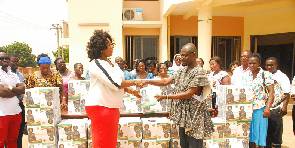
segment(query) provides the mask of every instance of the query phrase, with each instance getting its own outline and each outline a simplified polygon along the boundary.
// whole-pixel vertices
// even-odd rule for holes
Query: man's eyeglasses
[[[0,61],[7,60],[11,59],[8,57],[0,57]]]

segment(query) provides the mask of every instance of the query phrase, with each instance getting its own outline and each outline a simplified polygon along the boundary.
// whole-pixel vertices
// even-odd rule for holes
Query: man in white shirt
[[[248,67],[248,63],[250,55],[252,54],[251,51],[242,51],[240,60],[241,64],[241,66],[237,67],[233,72],[233,74],[231,78],[231,83],[236,86],[241,87],[245,86],[246,82],[245,81],[245,74],[250,71]]]
[[[266,63],[265,67],[267,71],[271,72],[273,75],[273,79],[275,80],[274,87],[275,93],[275,97],[274,101],[272,105],[271,112],[268,123],[267,146],[267,147],[272,148],[272,147],[279,148],[280,148],[282,143],[283,125],[283,121],[282,117],[287,114],[287,109],[288,101],[290,97],[290,90],[291,88],[290,81],[286,74],[282,73],[278,68],[278,62],[277,58],[273,57],[270,57],[266,59]]]
[[[21,114],[22,116],[22,120],[19,131],[18,140],[18,148],[22,148],[22,141],[23,133],[25,126],[25,107],[23,101],[23,95],[20,95],[16,97],[19,99],[19,106],[20,106],[22,110]],[[14,55],[10,55],[10,64],[11,72],[15,73],[18,77],[20,82],[23,83],[24,81],[24,77],[22,73],[18,70],[19,58],[18,56]]]
[[[9,66],[10,60],[9,56],[7,55],[5,51],[0,51],[0,67],[1,65],[0,72],[0,148],[4,147],[5,144],[7,148],[11,147],[16,148],[17,144],[18,134],[21,122],[21,109],[19,105],[19,100],[16,96],[24,94],[25,90],[25,86],[22,82],[21,84],[18,77],[15,73],[12,73]]]

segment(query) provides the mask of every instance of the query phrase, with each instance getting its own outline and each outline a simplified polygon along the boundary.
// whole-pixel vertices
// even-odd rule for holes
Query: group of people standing
[[[136,90],[128,91],[129,87],[134,85],[138,87],[142,87],[147,84],[161,86],[174,84],[173,93],[166,95],[155,96],[159,101],[165,99],[171,100],[171,109],[169,118],[179,125],[180,144],[182,148],[197,147],[203,147],[203,139],[208,136],[213,132],[213,127],[210,115],[210,110],[206,104],[206,97],[202,96],[203,88],[211,84],[212,91],[217,85],[232,85],[249,88],[253,94],[253,117],[250,128],[249,147],[280,147],[282,143],[282,134],[283,122],[282,118],[287,112],[287,106],[290,95],[290,81],[287,76],[278,69],[279,64],[277,59],[273,57],[266,59],[265,69],[263,71],[261,57],[257,54],[253,54],[249,51],[243,51],[241,54],[240,66],[237,61],[231,64],[230,73],[222,70],[222,60],[218,57],[211,58],[209,62],[211,71],[209,74],[202,68],[204,61],[200,58],[195,57],[197,50],[194,44],[190,43],[183,46],[179,54],[175,55],[173,67],[169,62],[147,64],[147,61],[139,60],[134,61],[134,70],[130,71],[126,69],[126,62],[121,58],[116,58],[116,64],[111,62],[108,57],[112,56],[113,49],[112,38],[108,33],[101,31],[95,31],[87,46],[88,56],[91,60],[89,73],[91,82],[90,91],[90,97],[86,101],[86,110],[92,122],[94,135],[93,144],[98,147],[115,147],[117,134],[116,130],[118,125],[119,115],[118,109],[123,105],[122,102],[123,91],[139,95]],[[170,73],[169,70],[175,70]],[[113,124],[113,128],[109,127]],[[159,77],[160,79],[154,78]]]
[[[53,62],[56,66],[56,71],[51,70],[51,66],[52,62],[50,58],[47,54],[40,54],[37,58],[37,62],[39,69],[33,73],[29,74],[26,78],[18,70],[18,64],[20,57],[13,55],[9,55],[4,51],[0,51],[0,67],[1,65],[0,74],[0,132],[0,148],[2,148],[5,146],[8,148],[22,148],[22,138],[25,131],[26,133],[25,124],[25,107],[24,103],[23,96],[25,92],[25,88],[27,89],[35,87],[60,87],[60,96],[61,110],[66,113],[67,109],[67,90],[68,86],[67,84],[68,80],[83,80],[86,79],[82,77],[83,71],[83,65],[80,63],[76,63],[74,66],[74,72],[71,72],[66,66],[65,62],[62,58],[58,58]]]
[[[222,70],[222,59],[219,57],[214,57],[209,60],[210,68],[210,72],[203,69],[204,61],[196,56],[197,50],[196,46],[192,43],[188,43],[182,47],[179,54],[175,54],[173,64],[168,61],[159,64],[155,59],[137,60],[134,61],[134,70],[128,71],[126,62],[118,56],[113,63],[109,58],[112,56],[114,47],[113,39],[108,33],[98,29],[91,37],[86,47],[88,57],[90,61],[88,66],[87,77],[91,82],[87,99],[85,101],[86,111],[92,125],[92,139],[94,148],[115,148],[117,141],[118,125],[120,114],[118,109],[123,107],[123,96],[125,92],[141,98],[138,89],[133,89],[129,86],[134,86],[141,88],[149,84],[150,85],[162,86],[173,85],[172,93],[155,96],[158,100],[169,99],[171,102],[170,119],[179,126],[180,144],[182,148],[203,147],[203,139],[210,136],[213,131],[213,125],[211,119],[212,111],[207,104],[208,99],[204,94],[204,88],[210,85],[213,93],[217,85],[232,85],[249,88],[253,94],[253,112],[250,130],[250,147],[281,147],[282,141],[283,122],[282,118],[287,112],[287,107],[290,96],[290,81],[286,75],[278,69],[279,64],[278,59],[271,57],[266,59],[265,70],[263,70],[260,56],[244,50],[241,54],[240,66],[238,62],[232,63],[228,72]],[[60,87],[60,96],[61,110],[66,112],[67,108],[67,93],[69,80],[84,80],[83,73],[83,65],[79,63],[74,64],[74,72],[71,72],[66,66],[65,61],[61,58],[57,58],[54,62],[57,72],[51,70],[50,66],[52,62],[49,56],[45,54],[39,55],[37,59],[39,70],[29,75],[26,79],[18,72],[17,67],[18,57],[14,56],[8,56],[5,51],[0,51],[0,141],[0,148],[5,147],[21,147],[21,138],[24,125],[24,107],[22,98],[26,88],[41,87]]]

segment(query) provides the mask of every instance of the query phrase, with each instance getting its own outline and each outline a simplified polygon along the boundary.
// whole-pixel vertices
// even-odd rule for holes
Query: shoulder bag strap
[[[116,86],[116,87],[120,89],[120,85],[119,85],[115,82],[113,80],[107,72],[102,66],[99,62],[98,60],[95,60],[96,65],[100,68],[105,75],[111,82],[112,84]]]

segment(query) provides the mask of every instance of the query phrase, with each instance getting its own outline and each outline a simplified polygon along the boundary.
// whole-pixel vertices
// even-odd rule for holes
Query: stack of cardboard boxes
[[[37,88],[27,89],[26,92],[25,99],[26,113],[26,117],[28,133],[28,142],[30,148],[41,148],[39,147],[54,148],[57,144],[58,140],[57,139],[57,124],[61,121],[60,103],[59,92],[59,88],[51,87],[35,87]]]

